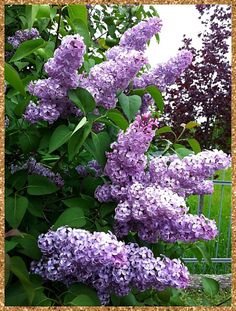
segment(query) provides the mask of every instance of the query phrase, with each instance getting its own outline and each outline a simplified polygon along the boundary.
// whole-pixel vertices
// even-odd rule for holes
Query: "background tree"
[[[197,5],[196,8],[200,15],[199,17],[205,29],[198,35],[202,40],[202,47],[198,51],[192,44],[192,39],[184,37],[182,48],[191,50],[193,54],[193,62],[177,81],[176,85],[166,90],[165,100],[166,100],[164,119],[164,123],[173,126],[181,131],[181,123],[187,123],[193,120],[201,123],[195,133],[195,138],[200,141],[203,148],[220,148],[230,153],[231,131],[231,66],[229,61],[231,29],[231,6],[207,5]]]

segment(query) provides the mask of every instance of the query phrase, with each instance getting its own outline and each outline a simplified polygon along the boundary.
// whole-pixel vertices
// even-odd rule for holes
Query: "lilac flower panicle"
[[[14,35],[10,37],[7,38],[8,43],[12,45],[15,49],[23,42],[28,40],[35,39],[40,37],[40,35],[37,29],[36,28],[32,28],[30,29],[20,30],[16,31]]]
[[[118,237],[126,236],[130,231],[137,232],[140,239],[155,244],[159,239],[169,242],[181,241],[186,242],[194,242],[200,239],[205,240],[212,240],[217,234],[217,228],[215,222],[202,216],[196,216],[189,214],[185,201],[186,196],[193,194],[202,194],[213,193],[213,182],[207,179],[213,175],[217,170],[229,167],[231,162],[230,157],[223,152],[217,150],[200,152],[196,155],[191,155],[181,159],[176,155],[153,157],[148,161],[145,153],[148,149],[155,132],[156,122],[148,115],[137,116],[135,120],[129,127],[125,133],[120,132],[117,141],[111,145],[111,152],[107,152],[107,162],[104,171],[111,181],[97,188],[94,196],[101,202],[114,201],[118,203],[115,212],[115,221],[114,230]]]
[[[168,62],[161,64],[156,65],[156,67],[138,77],[134,78],[133,85],[134,88],[146,88],[147,86],[154,85],[159,88],[161,92],[165,91],[166,87],[173,84],[177,79],[191,63],[193,57],[191,51],[183,50],[178,53],[176,57],[171,58]],[[142,98],[142,102],[141,111],[142,113],[147,112],[149,108],[154,104],[154,101],[149,94],[145,94]]]
[[[134,122],[130,126],[125,133],[121,132],[118,136],[118,140],[111,145],[112,152],[107,153],[107,162],[105,168],[105,173],[111,180],[115,184],[122,185],[138,179],[142,178],[143,172],[147,162],[147,158],[144,154],[147,150],[151,141],[155,134],[155,130],[157,125],[156,121],[149,116],[151,115],[143,115],[141,116],[137,116]]]
[[[188,285],[189,275],[187,268],[178,260],[172,260],[166,257],[162,258],[158,257],[156,259],[150,249],[133,244],[125,244],[117,240],[116,236],[110,233],[97,232],[91,233],[85,230],[79,229],[72,229],[68,227],[62,227],[54,231],[49,231],[48,233],[40,235],[38,239],[38,245],[42,253],[42,257],[38,262],[34,261],[31,265],[31,272],[39,275],[46,279],[56,281],[60,281],[68,285],[78,282],[82,282],[91,286],[96,289],[102,305],[109,303],[111,293],[115,292],[116,295],[121,296],[127,295],[131,290],[133,286],[142,291],[150,288],[162,290],[169,286],[180,288],[184,288]]]
[[[76,69],[80,68],[83,62],[83,56],[85,52],[85,46],[82,37],[79,35],[72,35],[64,37],[59,47],[55,50],[53,58],[49,59],[45,66],[45,70],[48,74],[50,78],[34,81],[29,84],[28,89],[31,94],[39,98],[37,105],[31,102],[26,109],[24,116],[25,119],[32,123],[43,120],[53,124],[59,117],[66,118],[72,114],[80,117],[82,114],[81,110],[76,107],[69,99],[67,95],[69,89],[78,87],[79,83],[79,76]]]
[[[88,77],[81,73],[79,82],[80,86],[88,90],[93,96],[98,106],[101,106],[107,109],[115,108],[117,100],[116,95],[117,91],[121,91],[126,89],[130,81],[132,80],[147,61],[143,53],[138,51],[132,50],[128,53],[122,50],[117,55],[115,60],[111,60],[105,61],[99,64],[94,66],[90,71]]]
[[[177,56],[172,58],[167,62],[163,64],[159,64],[153,69],[149,71],[134,79],[134,88],[144,88],[150,85],[154,85],[158,87],[160,91],[164,91],[167,85],[173,84],[176,80],[191,63],[193,57],[191,52],[186,50],[181,50],[177,55]]]
[[[46,177],[53,183],[54,183],[60,188],[64,186],[64,182],[60,174],[59,173],[55,173],[53,172],[48,168],[39,163],[38,164],[34,158],[30,157],[26,163],[21,166],[13,165],[11,167],[11,173],[13,174],[18,171],[21,170],[27,170],[28,172],[28,174],[34,174]]]
[[[147,43],[153,36],[159,32],[160,32],[162,26],[162,22],[160,18],[156,17],[154,17],[139,23],[135,26],[129,29],[125,32],[121,38],[119,45],[127,49],[132,49],[140,51],[144,51],[146,47]]]

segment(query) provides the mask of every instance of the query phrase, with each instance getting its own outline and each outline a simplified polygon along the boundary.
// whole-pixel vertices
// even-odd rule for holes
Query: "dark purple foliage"
[[[231,119],[231,66],[227,56],[230,51],[229,46],[229,41],[231,37],[231,7],[218,5],[197,5],[196,8],[199,11],[201,23],[205,26],[205,31],[199,34],[202,39],[203,44],[200,50],[195,49],[192,45],[192,39],[184,37],[183,42],[183,49],[187,49],[191,51],[193,55],[193,62],[177,81],[175,86],[167,88],[166,97],[166,102],[164,118],[164,122],[174,126],[177,130],[181,129],[180,124],[189,122],[190,120],[201,121],[201,125],[196,132],[195,137],[201,144],[203,148],[218,148],[230,153]]]

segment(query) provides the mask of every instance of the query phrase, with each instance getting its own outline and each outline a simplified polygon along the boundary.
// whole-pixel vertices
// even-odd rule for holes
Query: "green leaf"
[[[40,5],[26,5],[25,8],[25,14],[28,25],[28,29],[29,28],[31,29],[33,25],[37,15]]]
[[[69,161],[71,161],[74,157],[80,150],[84,142],[90,133],[91,131],[92,125],[89,123],[88,123],[84,126],[83,131],[79,131],[74,134],[70,139],[68,143],[68,153]]]
[[[13,256],[15,257],[11,257],[10,264],[10,270],[13,274],[17,276],[25,290],[26,291],[29,302],[30,303],[32,302],[34,297],[35,293],[29,278],[29,274],[25,264],[22,258],[17,256]]]
[[[92,95],[85,89],[79,87],[75,90],[70,90],[68,93],[70,100],[75,103],[77,107],[78,107],[84,112],[88,113],[94,111],[95,107],[96,107],[96,103]]]
[[[164,103],[162,95],[159,89],[155,86],[148,86],[147,88],[146,86],[146,91],[151,95],[160,111],[162,112],[160,113],[163,113],[164,107]]]
[[[5,299],[5,305],[8,306],[25,306],[30,303],[27,301],[27,297],[25,289],[24,289],[20,283],[21,282],[17,282],[12,284],[6,288]]]
[[[199,123],[198,123],[194,121],[192,121],[188,122],[185,126],[186,129],[191,129],[195,127],[199,126]]]
[[[106,159],[105,152],[108,151],[111,142],[110,137],[107,132],[101,132],[97,134],[93,133],[92,134],[92,139],[94,146],[95,155],[96,159],[100,165],[104,166],[106,162]]]
[[[53,55],[55,47],[55,43],[51,41],[47,42],[45,47],[41,48],[40,47],[37,51],[37,55],[38,54],[46,60],[50,59],[49,58],[53,57]]]
[[[72,132],[66,125],[59,125],[54,131],[49,141],[49,150],[48,152],[50,153],[56,150],[70,139]]]
[[[179,157],[184,158],[184,157],[189,155],[194,153],[193,152],[193,151],[186,148],[178,148],[174,150],[176,151],[176,152]]]
[[[73,131],[71,135],[72,136],[73,135],[81,128],[87,123],[87,121],[86,117],[83,117]]]
[[[22,196],[23,197],[18,196],[20,197],[15,196],[14,198],[12,197],[8,197],[6,198],[5,211],[5,216],[7,221],[12,228],[18,228],[24,216],[27,209],[28,203],[28,199]]]
[[[219,283],[215,280],[211,278],[205,277],[203,277],[202,280],[203,289],[206,294],[211,296],[212,298],[215,295],[219,292]]]
[[[84,284],[76,284],[72,286],[68,289],[68,293],[65,295],[64,299],[64,303],[65,305],[84,306],[100,306],[100,300],[99,300],[95,290]]]
[[[188,139],[187,140],[192,149],[196,154],[200,152],[201,152],[201,147],[199,143],[196,139],[192,138]]]
[[[108,118],[112,121],[121,129],[125,131],[128,128],[129,124],[120,111],[116,109],[110,109],[112,110],[108,110],[107,114],[106,114]]]
[[[83,37],[84,43],[87,45],[85,46],[90,46],[91,44],[91,40],[88,28],[84,22],[80,19],[74,19],[72,25],[72,27],[76,33],[78,33]]]
[[[94,201],[92,198],[91,200],[79,198],[78,197],[76,198],[72,198],[61,201],[68,207],[71,208],[82,208],[89,209],[93,204],[94,206]]]
[[[15,53],[10,60],[10,62],[18,61],[27,56],[38,50],[40,48],[44,46],[45,45],[45,41],[43,39],[39,38],[39,39],[28,40],[20,44]]]
[[[50,5],[44,4],[39,4],[41,5],[37,5],[39,6],[36,17],[37,19],[44,18],[50,18]]]
[[[8,253],[9,252],[17,246],[18,242],[14,241],[7,241],[6,239],[5,244],[5,252]]]
[[[72,207],[65,210],[59,217],[56,221],[54,225],[53,224],[53,229],[56,229],[62,226],[68,225],[70,227],[76,228],[80,228],[84,226],[86,223],[86,219],[85,219],[83,210],[76,207]]]
[[[157,291],[156,295],[160,300],[165,302],[169,302],[171,297],[171,288],[166,288],[165,290],[161,291]]]
[[[28,186],[27,190],[28,194],[33,195],[44,195],[53,193],[57,191],[58,189],[55,184],[48,180],[46,177],[37,175],[30,175],[32,176],[28,176]]]
[[[121,297],[120,302],[120,306],[136,306],[138,302],[137,301],[135,297],[132,293],[129,293],[128,295]]]
[[[127,117],[129,121],[130,122],[135,119],[135,117],[137,113],[140,108],[142,103],[141,99],[138,95],[126,96],[124,93],[120,94],[118,98],[119,100],[120,105],[124,113]]]
[[[33,259],[38,260],[40,259],[41,255],[41,253],[38,247],[36,239],[32,235],[28,234],[24,234],[19,237],[16,238],[16,240],[22,248],[21,250],[20,248],[20,252]]]
[[[200,242],[195,244],[195,248],[201,253],[202,259],[203,257],[208,265],[211,264],[211,257],[204,243]],[[198,254],[199,258],[198,261],[200,258],[200,254],[199,256]]]
[[[156,131],[156,135],[159,135],[165,133],[172,132],[173,133],[172,129],[170,128],[172,127],[167,126],[163,126],[165,127],[160,128]]]
[[[24,96],[25,96],[25,89],[22,81],[17,71],[10,65],[6,63],[5,64],[5,80],[14,88]]]
[[[86,26],[88,25],[88,15],[86,5],[68,5],[67,7],[69,16],[72,21],[77,19],[81,19]]]

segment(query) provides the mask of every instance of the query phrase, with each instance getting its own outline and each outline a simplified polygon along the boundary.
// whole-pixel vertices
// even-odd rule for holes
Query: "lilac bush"
[[[173,130],[160,128],[160,118],[164,105],[162,94],[171,85],[191,66],[192,52],[184,49],[165,63],[150,67],[144,52],[153,36],[158,40],[162,22],[153,6],[148,13],[140,5],[112,6],[113,16],[107,6],[79,5],[59,6],[11,6],[6,8],[6,22],[7,54],[15,55],[5,66],[5,91],[6,113],[5,120],[6,142],[6,261],[11,270],[6,275],[6,305],[13,305],[18,292],[22,293],[16,303],[20,305],[70,306],[79,305],[171,305],[176,294],[182,295],[180,290],[189,287],[190,274],[187,267],[181,260],[185,251],[197,249],[206,241],[213,240],[218,234],[215,220],[191,213],[187,201],[190,195],[211,194],[214,189],[211,178],[217,171],[228,168],[231,164],[230,156],[217,149],[200,151],[200,146],[195,140],[190,149],[184,148],[182,135],[189,125],[182,124],[183,131],[178,137]],[[174,141],[166,140],[159,136],[167,130],[174,136]],[[29,39],[27,50],[22,51],[20,44]],[[40,37],[41,45],[37,48],[33,39]],[[170,297],[163,303],[161,296],[166,295]],[[17,12],[17,16],[12,24],[13,12]],[[15,30],[20,21],[22,30]],[[201,254],[206,255],[201,248]]]

